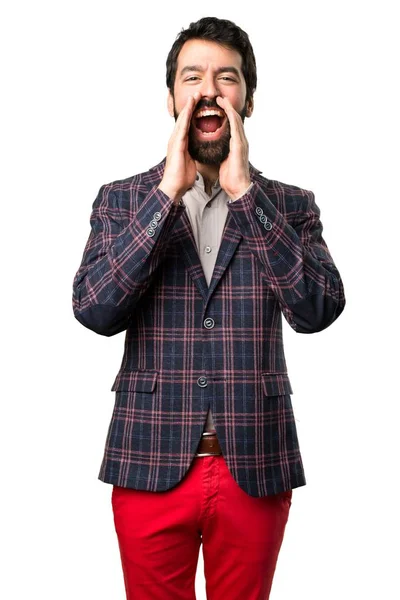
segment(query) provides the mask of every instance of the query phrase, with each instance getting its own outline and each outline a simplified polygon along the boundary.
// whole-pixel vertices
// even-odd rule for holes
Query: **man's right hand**
[[[177,204],[186,192],[193,184],[195,180],[197,171],[195,162],[188,152],[188,134],[194,109],[198,102],[201,95],[199,91],[188,97],[186,104],[180,113],[176,121],[173,133],[169,141],[166,162],[163,177],[158,187],[170,198]]]

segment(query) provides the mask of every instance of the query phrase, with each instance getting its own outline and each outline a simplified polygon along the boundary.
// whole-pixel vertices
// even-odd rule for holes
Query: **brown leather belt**
[[[200,457],[198,456],[220,455],[222,454],[222,450],[219,443],[216,433],[203,432],[202,436],[199,443],[195,456]]]

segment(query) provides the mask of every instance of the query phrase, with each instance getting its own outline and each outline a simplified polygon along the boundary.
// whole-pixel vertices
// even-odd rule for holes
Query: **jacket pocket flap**
[[[287,373],[266,373],[262,374],[263,386],[264,394],[268,396],[275,396],[282,395],[293,394],[293,392],[289,378]]]
[[[150,393],[154,391],[156,384],[158,373],[157,371],[145,370],[138,370],[134,371],[123,371],[118,374],[110,391],[141,392]]]

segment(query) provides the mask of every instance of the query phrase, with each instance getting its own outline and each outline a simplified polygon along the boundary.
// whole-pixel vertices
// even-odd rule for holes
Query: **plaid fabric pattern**
[[[73,307],[76,318],[85,326],[102,335],[111,336],[126,329],[125,350],[120,370],[114,382],[115,400],[98,479],[119,486],[152,491],[162,491],[172,488],[185,476],[196,452],[210,404],[219,441],[227,464],[238,485],[248,494],[257,497],[274,494],[306,484],[291,401],[292,387],[287,373],[282,336],[282,313],[294,331],[311,333],[323,330],[336,320],[346,305],[342,281],[322,235],[320,212],[312,192],[263,177],[259,171],[250,165],[251,180],[255,183],[244,196],[228,205],[229,211],[211,283],[207,286],[188,218],[182,205],[177,206],[158,188],[165,165],[165,159],[149,171],[102,186],[93,205],[90,235],[73,286]]]

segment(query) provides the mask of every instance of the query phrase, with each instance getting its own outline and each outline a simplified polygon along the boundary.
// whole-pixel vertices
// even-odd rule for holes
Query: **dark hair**
[[[252,97],[255,90],[257,82],[256,63],[254,53],[247,33],[231,21],[212,17],[205,17],[196,22],[191,23],[188,29],[183,29],[178,35],[168,55],[166,63],[166,81],[167,85],[173,97],[175,79],[176,75],[178,56],[185,42],[192,39],[198,39],[216,42],[225,47],[238,51],[242,58],[242,70],[246,84],[246,101]]]

